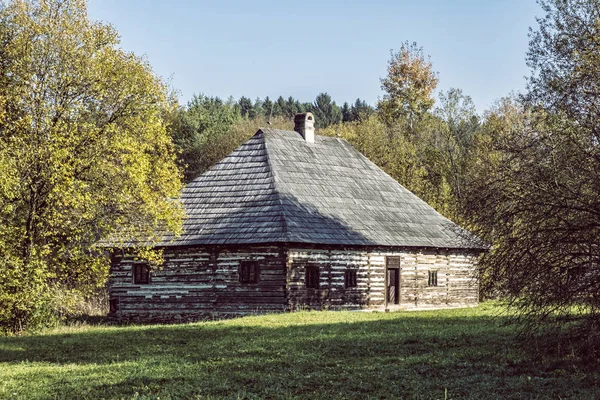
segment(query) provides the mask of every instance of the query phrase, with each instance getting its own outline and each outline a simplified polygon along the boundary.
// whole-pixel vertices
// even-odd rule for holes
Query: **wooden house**
[[[473,306],[478,304],[478,284],[476,262],[483,246],[474,237],[444,217],[388,175],[341,138],[315,136],[313,114],[306,113],[295,116],[295,131],[261,129],[250,139],[220,162],[187,185],[181,195],[187,215],[182,236],[163,241],[164,265],[158,270],[150,269],[147,263],[120,252],[113,255],[109,288],[111,315],[119,320],[166,322],[192,320],[209,317],[306,309],[381,309],[434,307]]]

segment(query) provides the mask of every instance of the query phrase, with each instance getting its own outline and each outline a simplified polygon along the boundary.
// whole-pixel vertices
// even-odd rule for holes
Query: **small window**
[[[357,287],[357,270],[355,269],[347,269],[345,272],[345,287],[348,288]]]
[[[148,263],[137,263],[133,265],[133,284],[150,284],[150,269]]]
[[[438,286],[438,271],[429,271],[428,276],[428,286]]]
[[[116,313],[119,309],[119,300],[117,299],[110,299],[109,303],[110,313],[112,314]]]
[[[257,283],[259,279],[260,272],[259,265],[258,261],[241,261],[239,269],[239,278],[241,283]]]
[[[307,266],[306,269],[305,283],[307,288],[319,288],[319,267],[317,266]]]

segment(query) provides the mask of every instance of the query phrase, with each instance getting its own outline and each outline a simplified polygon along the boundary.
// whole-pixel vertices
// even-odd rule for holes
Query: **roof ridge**
[[[264,130],[266,128],[259,128],[259,130],[262,134],[262,139],[264,144],[267,163],[271,176],[273,186],[274,194],[276,195],[282,217],[284,238],[284,241],[290,241],[291,236],[288,227],[287,215],[286,214],[285,207],[282,200],[280,190],[279,190],[276,182],[275,175],[271,162],[269,149],[268,142],[266,139]]]

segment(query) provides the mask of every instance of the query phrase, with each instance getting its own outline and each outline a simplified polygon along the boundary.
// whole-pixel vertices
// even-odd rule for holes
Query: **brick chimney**
[[[314,143],[314,117],[312,113],[308,112],[304,113],[300,113],[295,115],[294,120],[295,125],[294,130],[300,134],[304,138],[307,143]]]

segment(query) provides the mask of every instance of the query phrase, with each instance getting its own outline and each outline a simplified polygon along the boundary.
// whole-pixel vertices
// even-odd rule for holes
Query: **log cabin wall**
[[[113,256],[109,286],[111,306],[111,317],[119,321],[160,322],[190,321],[218,316],[237,315],[277,311],[284,311],[287,307],[285,262],[287,254],[283,249],[275,247],[253,247],[235,249],[179,248],[165,249],[163,268],[151,270],[149,284],[136,284],[133,277],[135,265],[143,264],[129,255]],[[241,283],[239,272],[241,261],[257,260],[260,271],[257,283]]]
[[[477,262],[478,256],[460,251],[434,250],[416,252],[406,252],[389,254],[381,253],[373,256],[374,260],[385,263],[385,256],[401,256],[400,273],[400,306],[407,309],[414,308],[431,308],[474,306],[478,304],[479,288],[477,272]],[[437,285],[430,285],[429,278],[429,271],[436,273]]]
[[[379,309],[385,305],[386,259],[394,257],[400,259],[399,298],[398,308],[452,307],[477,305],[478,301],[478,285],[476,274],[477,256],[466,252],[442,250],[403,251],[326,249],[289,249],[274,247],[246,247],[223,249],[193,248],[174,248],[165,250],[163,268],[150,272],[149,283],[134,283],[134,268],[142,263],[127,255],[113,257],[110,282],[111,316],[118,321],[163,322],[189,321],[198,319],[290,310],[313,309]],[[253,260],[257,261],[260,269],[257,283],[240,283],[240,263]],[[307,287],[307,268],[318,268],[318,287]],[[347,270],[355,271],[355,285],[347,287]],[[430,271],[436,272],[437,285],[429,285]]]
[[[383,277],[383,270],[377,271],[371,271],[369,267],[369,255],[367,251],[325,250],[313,249],[309,250],[297,249],[290,249],[288,256],[287,280],[289,305],[291,310],[312,309],[355,309],[366,308],[369,304],[370,290],[376,275]],[[307,287],[306,276],[309,267],[319,268],[319,282],[316,288]],[[356,270],[356,287],[345,288],[345,272],[348,269]]]
[[[477,256],[463,251],[433,250],[378,251],[290,249],[288,256],[288,267],[287,280],[290,309],[348,309],[379,308],[385,305],[386,257],[400,257],[399,299],[397,307],[401,308],[454,307],[478,305]],[[312,267],[319,267],[319,283],[318,288],[307,287],[306,270]],[[345,273],[347,269],[357,269],[357,286],[350,288],[345,288]],[[436,282],[430,282],[430,271],[435,274]],[[391,302],[390,308],[396,306]]]

